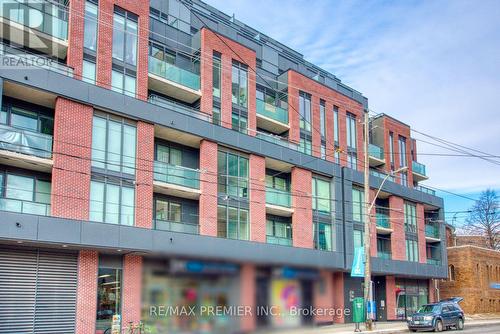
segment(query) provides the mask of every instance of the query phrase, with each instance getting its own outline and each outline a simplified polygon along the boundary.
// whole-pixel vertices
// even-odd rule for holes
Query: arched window
[[[449,268],[449,280],[451,281],[455,281],[455,270],[454,265],[450,265]]]

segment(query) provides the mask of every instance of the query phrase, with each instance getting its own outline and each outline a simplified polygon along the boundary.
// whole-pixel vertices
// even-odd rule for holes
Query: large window
[[[416,227],[417,225],[416,207],[415,204],[405,202],[404,207],[404,220],[406,232],[407,231],[415,233],[417,229]]]
[[[136,79],[135,74],[131,71],[119,67],[112,70],[111,83],[111,89],[118,92],[126,94],[126,95],[134,97],[136,93]]]
[[[11,105],[5,100],[0,115],[0,123],[11,126],[15,128],[51,135],[53,134],[54,120],[52,116],[50,115],[48,110],[46,111],[41,108],[38,110],[33,110],[36,108],[26,108],[15,105]]]
[[[325,105],[325,101],[321,100],[320,101],[320,130],[321,136],[323,139],[326,135],[326,122]]]
[[[234,153],[219,151],[218,156],[218,192],[234,197],[244,198],[248,198],[248,177],[249,173],[248,166],[248,160],[247,158]]]
[[[96,51],[97,47],[98,20],[98,5],[90,1],[86,1],[85,6],[84,31],[84,48],[94,51]]]
[[[311,155],[312,151],[312,143],[310,139],[304,138],[300,138],[299,147],[299,151],[306,154]]]
[[[113,17],[113,39],[112,54],[113,58],[131,65],[135,66],[137,61],[137,44],[138,26],[137,24],[138,20],[137,16],[129,12],[122,10],[121,8],[115,7],[115,11]]]
[[[114,172],[118,172],[135,175],[136,146],[136,127],[123,119],[113,118],[108,115],[94,115],[93,119],[92,142],[92,166],[98,168]]]
[[[332,240],[333,242],[332,223],[317,222],[313,222],[314,244],[314,248],[320,250],[329,251],[333,251]]]
[[[352,169],[356,170],[357,168],[357,153],[355,152],[348,152],[347,157],[347,166]]]
[[[352,192],[352,209],[353,221],[360,222],[364,222],[364,205],[365,207],[364,192],[361,190],[353,187]]]
[[[399,145],[399,149],[400,167],[408,166],[407,165],[406,144],[406,138],[401,136],[399,136],[399,140],[398,141]]]
[[[213,112],[212,116],[212,120],[213,124],[220,125],[221,125],[221,111],[220,106],[218,106],[214,105],[212,110]]]
[[[292,229],[290,221],[285,221],[285,220],[273,217],[268,217],[266,220],[266,231],[267,243],[277,244],[281,245],[292,246]]]
[[[389,132],[389,147],[390,165],[391,169],[394,170],[394,136],[393,132]]]
[[[239,109],[235,109],[232,113],[232,129],[243,133],[247,133],[248,123],[246,112],[240,111]]]
[[[247,108],[248,96],[248,79],[247,66],[238,62],[233,61],[232,68],[232,103],[243,108]]]
[[[363,231],[355,229],[353,231],[353,247],[354,249],[359,248],[364,246],[363,233]]]
[[[50,214],[51,191],[51,183],[48,178],[7,173],[0,172],[0,210],[33,214],[44,215]]]
[[[247,209],[238,208],[229,206],[219,205],[217,214],[218,226],[218,236],[220,237],[233,239],[248,240],[249,238],[249,213]]]
[[[91,221],[102,222],[114,224],[128,225],[130,226],[134,225],[134,216],[135,190],[133,184],[117,180],[115,181],[110,178],[106,178],[102,180],[92,180],[90,190],[90,212],[89,217]]]
[[[83,60],[82,75],[82,80],[89,83],[94,84],[95,84],[96,78],[96,66],[95,62],[90,60],[85,59]]]
[[[339,112],[338,107],[334,106],[334,141],[337,145],[339,141]]]
[[[122,269],[106,268],[99,267],[97,287],[97,303],[96,326],[96,332],[100,333],[112,327],[112,320],[114,315],[121,315],[121,302],[122,296],[121,292],[122,282]]]
[[[352,149],[356,149],[357,145],[357,141],[356,120],[356,116],[350,113],[347,113],[346,124],[347,145],[348,147]]]
[[[416,262],[420,261],[419,260],[418,244],[417,240],[414,240],[406,239],[406,257],[407,261]]]
[[[303,129],[307,131],[311,131],[311,95],[308,94],[300,91],[299,96],[299,102],[300,124],[300,129]]]
[[[213,96],[215,97],[219,97],[220,99],[221,87],[221,58],[220,54],[216,53],[214,53],[213,58],[212,76],[213,84]]]
[[[180,223],[182,220],[182,207],[181,203],[165,199],[155,199],[155,219],[160,220]]]
[[[182,151],[181,149],[169,146],[168,145],[156,144],[155,156],[155,160],[163,162],[167,164],[178,166],[182,166]]]
[[[330,182],[319,178],[313,177],[312,180],[312,202],[313,200],[312,206],[313,210],[317,210],[318,212],[323,213],[329,214],[331,211],[331,195]]]

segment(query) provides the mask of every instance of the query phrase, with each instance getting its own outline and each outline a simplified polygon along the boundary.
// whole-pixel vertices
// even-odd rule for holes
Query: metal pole
[[[365,110],[364,115],[364,196],[365,204],[364,202],[365,216],[364,241],[365,259],[364,291],[364,297],[366,310],[368,310],[368,305],[371,305],[371,295],[370,291],[371,287],[371,279],[370,256],[371,223],[370,214],[371,207],[370,202],[369,168],[369,115],[368,110]],[[366,319],[366,330],[372,331],[372,319],[367,316]]]

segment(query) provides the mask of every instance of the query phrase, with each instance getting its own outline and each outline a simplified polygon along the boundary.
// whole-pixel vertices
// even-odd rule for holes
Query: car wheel
[[[414,329],[410,329],[411,332],[416,332],[418,330]]]
[[[436,319],[436,322],[434,330],[436,332],[442,332],[443,330],[443,325],[442,321],[438,319],[437,321]]]
[[[456,329],[459,330],[463,330],[464,328],[464,320],[461,318],[459,318],[457,322]]]

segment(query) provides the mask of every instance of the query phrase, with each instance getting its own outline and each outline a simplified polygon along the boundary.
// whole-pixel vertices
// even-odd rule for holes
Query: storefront
[[[319,279],[319,273],[314,270],[290,268],[286,267],[284,268],[260,268],[257,273],[257,323],[259,327],[284,328],[291,328],[312,323],[313,317],[305,312],[297,312],[297,310],[304,310],[313,305],[313,286]]]
[[[222,334],[235,332],[239,325],[239,319],[232,315],[230,306],[238,306],[239,298],[239,267],[233,264],[187,260],[145,260],[143,294],[143,306],[142,317],[151,334],[162,333],[212,333]]]
[[[428,280],[420,280],[410,279],[396,278],[395,292],[396,304],[396,315],[398,320],[406,320],[407,316],[411,315],[417,311],[419,307],[427,303],[429,299]]]

